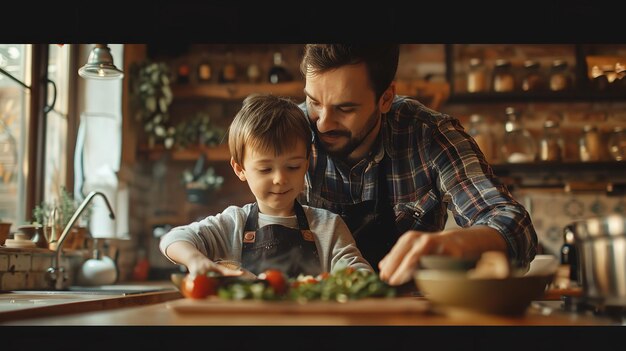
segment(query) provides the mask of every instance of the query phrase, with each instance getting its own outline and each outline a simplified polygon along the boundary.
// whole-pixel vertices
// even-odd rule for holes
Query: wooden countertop
[[[343,312],[329,308],[311,313],[293,313],[280,308],[270,308],[261,313],[257,311],[230,311],[223,309],[215,312],[201,311],[195,313],[181,312],[176,309],[185,300],[173,300],[147,305],[65,315],[7,321],[3,325],[68,325],[131,326],[259,326],[369,326],[373,325],[382,326],[599,326],[617,324],[607,318],[563,312],[555,304],[559,301],[549,301],[533,303],[525,315],[518,317],[499,316],[457,311],[444,311],[431,308],[414,308],[401,311],[392,305],[412,303],[412,299],[417,304],[429,304],[424,298],[414,297],[399,297],[386,302],[383,298],[377,302],[379,309],[375,312],[356,313],[349,311]]]

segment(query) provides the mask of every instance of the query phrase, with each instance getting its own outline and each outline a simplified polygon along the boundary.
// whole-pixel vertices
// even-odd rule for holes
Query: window
[[[33,111],[30,107],[44,104],[35,104],[30,100],[39,98],[34,93],[33,84],[41,84],[39,80],[32,78],[33,65],[45,58],[42,50],[34,50],[34,45],[26,44],[0,44],[0,68],[16,79],[0,73],[0,220],[13,223],[12,232],[19,226],[32,221],[32,210],[27,203],[28,197],[37,202],[43,201],[53,202],[58,198],[61,186],[65,185],[67,177],[67,148],[70,72],[70,61],[71,45],[48,45],[47,51],[48,61],[47,67],[48,89],[46,105],[53,107],[45,116],[44,125],[33,123],[41,111]],[[45,155],[41,160],[43,165],[33,164],[36,159],[30,155],[38,149],[36,140],[30,140],[34,134],[31,128],[45,128]],[[28,188],[28,177],[35,177],[34,170],[43,167],[43,199],[34,199],[33,190]]]
[[[29,119],[30,91],[4,74],[0,74],[0,218],[4,221],[16,224],[24,221],[27,216],[23,200],[26,196],[26,175],[29,169],[27,162]],[[30,45],[16,44],[0,44],[0,68],[22,82],[30,82],[30,70],[31,54]]]

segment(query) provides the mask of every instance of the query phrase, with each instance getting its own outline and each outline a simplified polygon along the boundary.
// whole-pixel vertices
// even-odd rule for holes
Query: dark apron
[[[254,203],[245,224],[242,253],[242,264],[244,268],[257,275],[268,269],[277,269],[290,277],[296,277],[300,274],[316,276],[322,272],[320,260],[313,233],[309,230],[307,218],[301,205],[295,200],[294,208],[296,215],[299,229],[290,228],[279,224],[271,224],[258,228],[258,204]]]
[[[324,208],[340,215],[348,226],[363,256],[378,273],[378,262],[389,252],[397,240],[399,233],[396,227],[395,214],[388,198],[388,191],[385,173],[385,156],[380,162],[378,168],[378,180],[375,200],[368,200],[353,204],[340,204],[321,198],[321,190],[327,161],[327,157],[321,157],[315,171],[315,176],[313,180],[313,200],[310,206]]]

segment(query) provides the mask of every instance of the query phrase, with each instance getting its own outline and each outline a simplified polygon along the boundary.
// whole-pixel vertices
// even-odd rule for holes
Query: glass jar
[[[467,77],[467,86],[466,88],[469,93],[483,92],[487,90],[487,75],[486,68],[484,64],[482,59],[478,58],[471,58],[469,64],[469,69]]]
[[[608,146],[609,152],[612,158],[617,161],[626,161],[626,129],[620,126],[616,126],[613,130],[608,140]]]
[[[558,121],[549,119],[544,122],[543,135],[539,144],[540,146],[538,156],[538,161],[547,161],[558,162],[563,160],[564,146],[564,142],[560,130]]]
[[[533,60],[525,60],[524,66],[525,74],[522,83],[522,91],[538,91],[543,89],[544,83],[544,79],[541,74],[540,69],[540,62]]]
[[[531,162],[534,160],[536,152],[536,144],[530,133],[524,127],[516,111],[513,107],[506,107],[506,117],[505,130],[503,139],[502,152],[505,161],[511,163],[520,163]]]
[[[492,86],[494,92],[512,92],[515,88],[515,81],[514,76],[512,72],[512,67],[511,62],[505,59],[496,60],[493,73]]]
[[[224,65],[221,70],[218,78],[220,83],[232,83],[236,81],[237,75],[237,68],[234,61],[232,52],[227,52],[226,56],[226,60]]]
[[[585,125],[583,128],[583,133],[579,140],[579,153],[580,161],[585,162],[599,161],[601,157],[600,146],[601,141],[599,132],[596,126],[590,125]]]
[[[570,89],[571,85],[571,76],[567,68],[568,68],[567,62],[563,60],[554,60],[551,67],[550,82],[549,86],[551,91],[562,91]]]
[[[594,89],[598,91],[603,91],[607,89],[609,84],[608,76],[602,68],[596,65],[595,64],[592,68],[591,75],[592,75],[592,79],[591,83]]]
[[[618,61],[615,65],[616,78],[613,84],[616,90],[620,90],[622,91],[626,90],[626,65],[623,64],[619,62]]]
[[[484,117],[478,114],[474,114],[470,116],[470,124],[468,133],[475,141],[485,157],[488,162],[494,161],[494,148],[493,143],[494,139],[493,135],[484,121]]]
[[[197,68],[197,79],[199,83],[208,83],[210,82],[213,75],[212,73],[212,69],[211,64],[207,56],[205,55],[204,55],[199,62]]]
[[[248,67],[246,72],[248,77],[248,81],[251,83],[255,84],[260,82],[261,74],[261,72],[259,66],[255,63],[251,63]]]

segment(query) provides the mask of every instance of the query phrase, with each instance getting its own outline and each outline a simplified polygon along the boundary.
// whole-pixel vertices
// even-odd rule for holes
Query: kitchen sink
[[[14,294],[23,294],[52,295],[119,295],[123,296],[151,292],[175,290],[174,286],[170,287],[148,285],[103,285],[101,286],[71,286],[65,290],[18,290],[8,291],[5,293]]]
[[[117,284],[115,285],[89,286],[71,286],[64,290],[10,290],[0,291],[0,324],[10,320],[93,311],[98,311],[140,305],[157,303],[182,297],[173,284],[134,284],[127,285]]]

